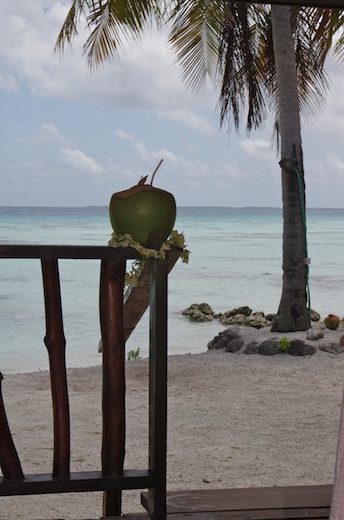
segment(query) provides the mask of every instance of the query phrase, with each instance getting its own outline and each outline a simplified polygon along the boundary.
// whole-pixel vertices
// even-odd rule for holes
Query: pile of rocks
[[[194,303],[182,312],[183,315],[187,316],[190,320],[200,322],[206,322],[218,319],[222,324],[226,326],[230,325],[235,326],[246,326],[258,329],[270,326],[275,314],[265,314],[262,312],[253,312],[251,308],[247,306],[244,306],[227,311],[223,313],[215,313],[208,303],[204,303],[198,304]],[[320,315],[315,311],[311,310],[311,321],[320,321]]]
[[[262,342],[252,341],[245,345],[243,338],[240,336],[239,331],[229,328],[215,336],[215,338],[208,343],[208,350],[219,349],[223,349],[224,351],[233,353],[241,351],[245,354],[259,354],[269,356],[285,353],[295,356],[299,356],[314,355],[318,350],[316,346],[308,344],[302,340],[297,339],[289,341],[287,345],[282,344],[280,339],[274,338],[266,339]],[[319,338],[325,336],[321,331],[321,337],[319,334]],[[340,347],[342,352],[344,352],[344,347]]]
[[[200,304],[193,304],[183,311],[183,315],[187,316],[191,321],[205,322],[217,319],[224,325],[231,325],[232,326],[221,332],[210,341],[207,346],[209,350],[220,349],[230,353],[240,352],[247,354],[261,354],[267,356],[271,356],[284,353],[295,356],[306,356],[313,355],[319,350],[334,354],[344,353],[344,335],[340,337],[337,343],[323,343],[318,346],[314,346],[314,341],[324,339],[324,333],[322,329],[326,329],[322,324],[303,332],[303,338],[306,334],[306,340],[310,341],[312,344],[298,338],[289,339],[281,334],[276,335],[270,338],[266,338],[265,333],[261,331],[265,337],[261,342],[251,339],[247,342],[247,334],[243,334],[246,328],[261,329],[270,327],[275,314],[269,314],[266,315],[262,312],[254,312],[247,306],[236,308],[223,313],[217,314],[213,311],[210,305],[206,303]],[[316,311],[311,310],[310,317],[313,322],[320,322],[320,316]],[[243,337],[246,336],[246,343]]]
[[[182,313],[183,315],[188,317],[191,321],[202,322],[212,321],[216,315],[212,309],[209,304],[205,303],[197,304],[196,303],[191,305],[186,309]]]
[[[252,309],[246,306],[230,310],[222,314],[215,315],[220,321],[223,325],[232,325],[245,326],[252,327],[258,329],[270,326],[271,322],[275,315],[271,314],[266,315],[262,312],[252,312]]]
[[[257,329],[271,325],[274,314],[266,315],[262,312],[257,312],[253,313],[251,309],[247,306],[236,308],[223,313],[216,314],[208,303],[202,303],[200,304],[193,304],[183,311],[182,314],[189,317],[190,320],[200,322],[205,322],[217,319],[224,325],[230,325],[249,326]]]

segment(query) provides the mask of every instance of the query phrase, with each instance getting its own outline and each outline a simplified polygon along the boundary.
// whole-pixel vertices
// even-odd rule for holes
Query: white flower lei
[[[185,238],[183,233],[179,233],[177,230],[173,230],[167,240],[163,242],[159,249],[153,249],[142,246],[141,244],[133,239],[130,234],[122,235],[113,231],[112,237],[108,244],[110,247],[132,247],[140,253],[142,259],[133,262],[131,271],[126,273],[125,284],[130,286],[134,286],[138,285],[138,279],[146,261],[150,258],[165,260],[166,252],[175,246],[183,250],[180,255],[183,263],[188,263],[190,251],[186,249],[185,242]]]

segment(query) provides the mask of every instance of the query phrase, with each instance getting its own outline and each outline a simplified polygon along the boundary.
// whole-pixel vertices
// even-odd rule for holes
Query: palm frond
[[[83,17],[90,33],[83,48],[91,70],[105,61],[117,56],[124,42],[137,40],[148,26],[155,22],[161,27],[167,20],[171,25],[169,41],[182,69],[182,77],[197,94],[204,86],[208,76],[220,91],[218,106],[221,126],[225,123],[238,129],[244,115],[248,131],[261,125],[268,110],[275,119],[275,127],[278,128],[278,95],[271,24],[271,6],[224,0],[123,0],[74,0],[56,41],[55,52],[63,53],[65,44],[71,44]],[[323,9],[300,7],[291,7],[291,16],[297,72],[300,109],[303,121],[312,118],[324,104],[329,83],[323,64],[333,48],[334,35],[337,39],[333,51],[343,60],[344,54],[344,9]]]
[[[219,56],[219,73],[222,78],[222,85],[219,99],[220,117],[221,126],[226,122],[230,131],[232,123],[238,131],[243,112],[246,111],[246,127],[248,131],[258,127],[266,116],[266,99],[264,89],[262,64],[259,57],[259,19],[264,8],[260,6],[253,6],[247,3],[226,2],[226,15],[223,22],[222,35]]]
[[[340,62],[344,61],[344,32],[338,39],[334,47],[334,55],[337,56],[337,57]]]
[[[68,13],[58,36],[56,42],[54,49],[55,53],[63,54],[66,43],[71,44],[74,37],[77,36],[78,32],[77,28],[80,20],[80,17],[88,12],[90,5],[89,0],[74,0]]]
[[[333,10],[334,12],[331,19],[331,30],[335,33],[336,37],[336,41],[333,47],[333,55],[338,58],[340,62],[344,60],[344,8],[339,10]],[[340,33],[340,35],[337,34]]]
[[[215,81],[216,74],[221,23],[223,12],[222,4],[221,0],[178,0],[170,14],[169,19],[172,24],[169,39],[171,45],[176,54],[176,59],[182,69],[182,78],[196,93],[202,90],[208,77]]]
[[[85,16],[87,26],[90,31],[90,35],[85,42],[84,49],[90,69],[94,69],[105,61],[117,56],[124,41],[132,41],[142,35],[145,28],[154,21],[159,25],[163,19],[163,13],[164,0],[74,0],[57,40],[55,48],[63,53],[65,42],[71,43],[73,37],[78,34],[77,29],[81,15]]]
[[[160,2],[151,0],[103,0],[95,3],[87,19],[88,27],[92,31],[84,46],[84,51],[87,55],[88,64],[90,69],[94,69],[103,62],[117,56],[122,45],[123,39],[127,41],[133,41],[141,36],[146,26],[155,20],[159,24],[162,18],[160,8]]]
[[[337,37],[340,30],[343,34],[344,18],[344,9],[313,9],[312,18],[310,21],[311,25],[315,28],[315,40],[321,53],[322,65],[324,65],[326,59],[329,55],[333,48],[334,53],[340,52],[339,53],[343,52],[343,45],[339,43],[340,39],[335,44],[334,41]]]
[[[325,60],[329,53],[331,45],[319,29],[328,15],[329,10],[312,8],[302,8],[298,10],[297,21],[293,35],[294,39],[295,57],[297,69],[298,87],[301,114],[303,121],[313,118],[325,104],[326,94],[329,87],[329,82],[324,67]]]

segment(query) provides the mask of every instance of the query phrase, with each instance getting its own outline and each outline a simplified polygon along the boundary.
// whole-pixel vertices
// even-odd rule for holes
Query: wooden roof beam
[[[344,8],[344,0],[272,0],[268,1],[256,0],[250,0],[250,3],[267,3],[281,5],[301,6],[306,7],[334,8],[338,8],[339,9]],[[238,0],[243,1],[245,0]]]

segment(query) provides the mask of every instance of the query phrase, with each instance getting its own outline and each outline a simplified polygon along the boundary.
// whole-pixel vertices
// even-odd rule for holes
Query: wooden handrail
[[[117,248],[106,246],[94,246],[56,245],[24,245],[0,244],[0,258],[27,258],[50,259],[58,258],[63,259],[103,259],[114,260],[137,259],[141,258],[140,254],[133,248]]]
[[[2,395],[0,374],[0,461],[3,475],[0,479],[0,496],[97,491],[104,491],[103,517],[121,515],[121,498],[123,489],[148,489],[150,517],[155,520],[166,520],[166,432],[167,410],[167,275],[171,261],[150,259],[150,280],[145,289],[150,296],[149,423],[149,450],[146,470],[123,470],[125,447],[125,347],[123,294],[126,260],[141,258],[136,250],[131,248],[116,248],[99,246],[23,245],[0,244],[0,258],[41,259],[46,317],[46,332],[44,340],[49,357],[53,412],[54,446],[54,456],[52,474],[23,475],[21,466],[7,421]],[[65,359],[66,341],[64,334],[58,259],[99,259],[101,265],[99,302],[100,322],[103,346],[103,383],[102,398],[103,432],[101,457],[102,471],[84,472],[70,472],[70,425],[66,363]],[[180,250],[174,260],[180,255]]]

